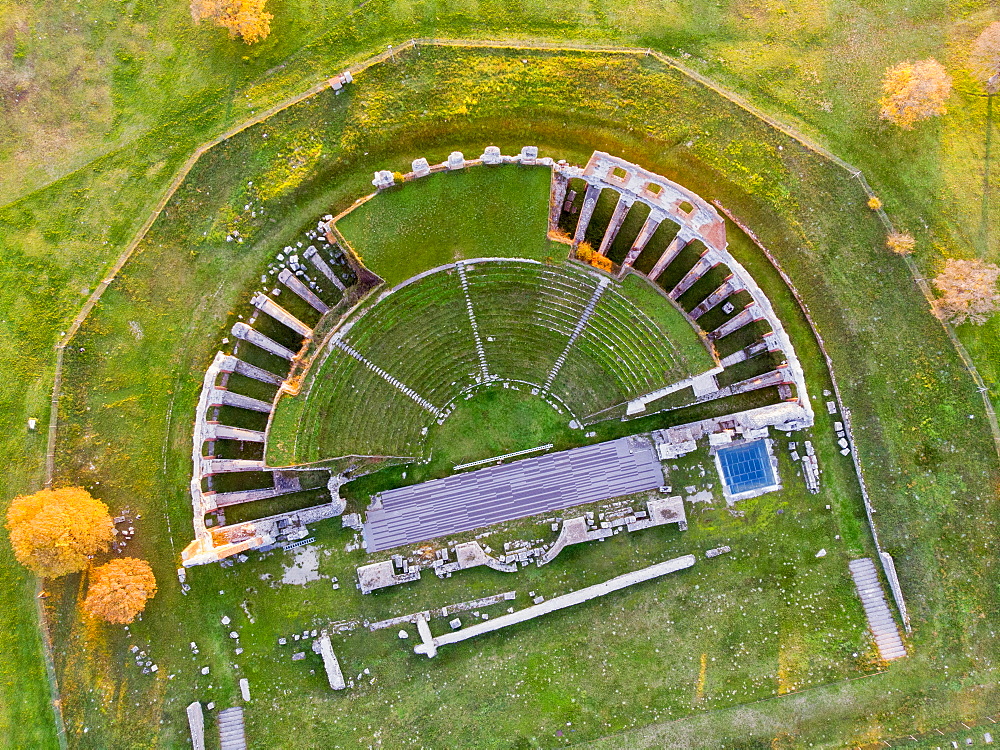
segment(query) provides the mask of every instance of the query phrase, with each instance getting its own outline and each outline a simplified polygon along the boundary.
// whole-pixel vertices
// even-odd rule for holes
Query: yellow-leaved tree
[[[905,129],[912,129],[914,123],[946,112],[945,104],[951,92],[952,83],[951,78],[940,63],[932,58],[914,63],[903,62],[887,70],[883,83],[884,96],[880,100],[881,109],[880,117],[896,124]]]
[[[997,287],[997,281],[1000,276],[1000,267],[977,260],[966,260],[948,259],[942,272],[932,281],[940,296],[935,302],[935,312],[941,317],[957,325],[968,321],[975,324],[982,324],[1000,309],[1000,291]]]
[[[84,488],[67,487],[56,489],[45,489],[30,495],[15,497],[7,511],[6,523],[16,558],[39,576],[56,577],[79,571],[87,566],[89,557],[107,550],[113,537],[114,529],[106,504],[92,497]]]
[[[154,575],[149,564],[144,560],[127,557],[112,560],[106,564],[92,569],[89,576],[88,592],[83,604],[84,610],[94,616],[115,624],[129,624],[145,608],[147,601],[157,593],[157,587]]]
[[[197,23],[204,19],[211,19],[216,25],[227,28],[231,37],[239,36],[248,44],[265,39],[270,33],[270,23],[274,16],[264,10],[266,0],[191,0],[190,7],[193,19]]]
[[[915,239],[910,233],[894,230],[887,235],[886,242],[886,246],[894,253],[900,255],[908,255],[913,252],[915,245]]]

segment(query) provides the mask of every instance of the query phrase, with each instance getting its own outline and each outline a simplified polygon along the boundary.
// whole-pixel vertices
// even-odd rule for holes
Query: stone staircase
[[[440,410],[420,395],[384,370],[373,363],[352,347],[342,340],[334,341],[334,346],[355,359],[395,388],[409,397],[428,411],[437,416]]]
[[[468,284],[464,264],[457,261],[456,266],[458,273],[460,282],[466,302],[468,313],[473,334],[483,380],[486,381],[491,380],[489,372],[484,348],[482,344],[477,321],[468,288]]]
[[[607,278],[602,277],[575,326],[565,347],[550,371],[543,386],[543,391],[548,390],[565,361],[570,350],[589,321],[597,304],[610,282]]]
[[[907,656],[906,650],[883,593],[873,561],[869,558],[852,560],[848,565],[863,605],[867,619],[882,658],[887,661]]]
[[[217,722],[220,738],[220,750],[246,750],[247,746],[244,727],[243,710],[240,706],[223,710],[219,713]]]

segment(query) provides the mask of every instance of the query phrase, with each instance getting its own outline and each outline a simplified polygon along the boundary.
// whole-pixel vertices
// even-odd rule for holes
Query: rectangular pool
[[[729,494],[737,495],[775,484],[775,477],[772,468],[768,449],[764,438],[747,443],[718,449],[717,454]]]

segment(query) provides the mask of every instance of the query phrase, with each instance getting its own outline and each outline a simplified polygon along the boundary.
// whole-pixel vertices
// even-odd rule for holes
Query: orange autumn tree
[[[204,19],[210,19],[217,25],[227,29],[231,37],[240,36],[248,45],[264,39],[270,34],[270,23],[274,16],[264,10],[266,0],[191,0],[190,7],[193,19],[197,23]]]
[[[90,556],[107,550],[113,537],[114,529],[107,506],[80,487],[67,487],[56,489],[45,489],[30,495],[15,497],[7,511],[6,524],[17,560],[41,577],[56,577],[80,571],[86,567]]]
[[[85,611],[94,616],[115,624],[129,624],[145,608],[147,601],[157,593],[157,587],[154,575],[149,564],[144,560],[127,557],[113,560],[91,570],[88,591],[83,607]]]
[[[589,264],[594,267],[607,272],[611,271],[613,267],[612,261],[608,258],[593,250],[589,242],[584,241],[577,247],[576,254],[577,259]]]
[[[904,129],[912,129],[914,123],[946,112],[945,104],[951,92],[952,81],[942,65],[933,58],[914,63],[908,62],[901,63],[887,70],[883,83],[884,96],[880,100],[881,109],[880,117],[894,123]]]
[[[887,235],[886,244],[889,250],[898,255],[908,255],[913,252],[915,245],[915,239],[910,233],[894,230]]]

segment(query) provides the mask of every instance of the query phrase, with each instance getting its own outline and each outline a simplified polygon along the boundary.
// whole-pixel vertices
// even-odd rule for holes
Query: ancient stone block
[[[372,184],[379,190],[393,186],[395,183],[393,173],[387,170],[376,171]]]
[[[430,174],[430,167],[426,158],[421,157],[412,161],[411,167],[415,177],[422,177]]]
[[[499,148],[495,146],[487,146],[484,151],[481,157],[483,164],[490,165],[496,165],[502,163],[502,156]]]

